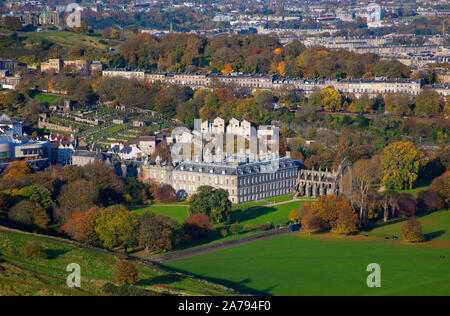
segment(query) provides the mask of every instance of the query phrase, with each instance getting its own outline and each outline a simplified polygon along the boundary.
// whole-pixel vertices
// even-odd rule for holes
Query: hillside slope
[[[102,250],[86,248],[77,243],[58,238],[15,231],[0,227],[0,295],[102,295],[102,286],[109,282],[113,283],[114,264],[119,258],[115,255]],[[138,289],[173,295],[224,295],[235,292],[223,286],[202,280],[183,274],[163,269],[150,263],[138,262],[138,266],[140,273],[140,281],[135,285]],[[66,284],[66,279],[71,272],[66,272],[66,266],[71,263],[78,263],[81,268],[81,288],[69,288]],[[47,255],[47,259],[27,259],[22,252],[22,247],[33,242],[39,243]]]

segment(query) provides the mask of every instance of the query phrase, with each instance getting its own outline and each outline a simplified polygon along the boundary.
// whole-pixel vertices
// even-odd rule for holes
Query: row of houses
[[[92,61],[88,59],[69,60],[65,60],[57,58],[55,59],[50,59],[46,62],[42,62],[40,66],[41,72],[46,72],[53,71],[57,73],[61,72],[64,69],[77,73],[83,74],[87,74],[94,71],[102,71],[103,67],[102,63],[99,61]]]
[[[412,95],[418,95],[422,90],[427,88],[436,90],[443,97],[450,95],[450,85],[446,84],[440,85],[424,85],[421,81],[406,79],[392,79],[386,78],[362,79],[280,79],[275,75],[267,75],[245,74],[235,73],[227,75],[223,74],[201,73],[158,73],[141,70],[133,70],[120,68],[102,70],[102,75],[106,77],[133,79],[154,83],[158,81],[164,83],[190,87],[195,89],[209,87],[213,87],[217,84],[224,84],[253,90],[260,89],[279,89],[288,87],[297,90],[303,91],[307,97],[313,92],[330,86],[344,94],[353,94],[358,97],[364,94],[371,96],[375,96],[379,94],[396,93],[402,93]]]

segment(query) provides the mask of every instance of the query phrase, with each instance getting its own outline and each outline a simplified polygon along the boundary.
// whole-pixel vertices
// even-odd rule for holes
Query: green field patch
[[[439,211],[423,216],[417,216],[422,225],[422,229],[425,239],[429,241],[450,241],[450,211]],[[373,229],[368,231],[364,231],[363,234],[366,234],[370,236],[383,237],[383,238],[387,237],[392,238],[392,236],[395,236],[402,240],[402,228],[406,220],[405,220],[392,224],[382,225]]]
[[[184,221],[188,216],[188,211],[187,206],[182,205],[180,206],[152,206],[143,208],[135,209],[134,211],[138,214],[140,214],[146,211],[151,211],[154,213],[159,214],[176,219],[178,222],[183,223]]]
[[[33,98],[39,101],[48,103],[54,105],[61,104],[61,98],[63,97],[59,96],[50,94],[37,94],[33,96]]]
[[[272,206],[268,205],[243,211],[237,211],[233,212],[232,221],[234,222],[238,222],[242,224],[250,224],[254,226],[270,222],[275,225],[287,223],[289,221],[288,217],[289,213],[293,210],[297,210],[304,201],[295,201],[289,203]]]
[[[167,266],[191,273],[249,292],[260,292],[277,295],[450,295],[450,248],[409,245],[383,240],[370,240],[364,241],[348,239],[340,240],[324,240],[317,236],[298,233],[251,243],[235,247],[219,250],[166,264]],[[378,263],[381,268],[381,288],[368,288],[365,280],[369,274],[365,269],[369,263]]]

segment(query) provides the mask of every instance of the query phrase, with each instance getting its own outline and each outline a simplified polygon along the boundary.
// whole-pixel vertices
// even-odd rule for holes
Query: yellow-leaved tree
[[[391,144],[384,149],[381,157],[381,161],[383,169],[383,183],[386,188],[399,190],[412,188],[414,183],[418,177],[418,173],[424,154],[414,146],[414,144],[410,142],[396,142]]]

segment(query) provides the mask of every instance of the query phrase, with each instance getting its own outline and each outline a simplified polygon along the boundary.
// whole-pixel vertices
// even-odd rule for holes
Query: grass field
[[[243,211],[233,211],[232,220],[233,223],[237,221],[242,224],[248,223],[254,226],[271,222],[274,224],[282,224],[287,222],[289,212],[295,209],[298,209],[300,205],[304,201],[294,201],[289,203],[272,206],[263,206]],[[133,209],[138,214],[148,210],[160,214],[177,219],[181,224],[188,215],[187,203],[182,202],[172,206],[161,205],[163,206],[153,205],[148,207]],[[247,207],[253,207],[265,204],[258,204],[264,202],[250,202],[253,203],[246,206]]]
[[[0,296],[5,295],[93,295],[100,294],[100,287],[107,282],[113,282],[113,266],[118,258],[111,254],[78,247],[77,244],[62,242],[60,239],[4,230],[0,227]],[[219,285],[206,282],[185,275],[175,274],[169,271],[162,270],[157,267],[151,268],[142,265],[138,265],[141,280],[135,285],[139,288],[178,295],[226,295],[226,289]],[[81,289],[69,289],[66,284],[66,279],[69,274],[66,270],[68,263],[78,263],[81,267]],[[21,252],[22,247],[31,242],[38,242],[47,254],[47,259],[26,259]]]
[[[429,189],[429,185],[424,185],[422,186],[415,187],[412,189],[408,189],[399,191],[399,193],[409,193],[415,196],[417,196],[417,195],[420,191]]]
[[[254,226],[256,225],[263,224],[270,222],[274,224],[280,224],[285,223],[289,221],[288,216],[291,211],[299,208],[300,204],[305,203],[302,201],[296,201],[288,203],[272,206],[267,206],[255,208],[245,211],[237,211],[233,212],[233,221],[237,221],[240,223],[244,224],[248,223]]]
[[[49,94],[44,94],[44,93],[42,94],[36,94],[33,98],[39,101],[48,103],[53,105],[57,104],[61,104],[61,96]]]
[[[151,206],[149,207],[136,209],[135,212],[138,214],[142,213],[146,211],[152,211],[153,213],[160,214],[173,218],[175,218],[178,222],[182,223],[188,216],[188,210],[187,206],[182,205],[180,206]]]
[[[27,36],[26,42],[29,44],[33,44],[40,43],[40,41],[44,39],[49,41],[55,43],[59,44],[63,46],[72,46],[81,45],[103,49],[109,48],[109,46],[101,43],[102,37],[98,36],[91,36],[77,33],[73,32],[61,31],[53,31],[49,32],[26,32],[19,34],[22,36]],[[112,46],[116,45],[120,42],[115,41]]]
[[[450,211],[438,211],[425,216],[418,216],[419,220],[422,224],[422,228],[425,239],[436,241],[450,241]],[[385,225],[375,228],[367,232],[363,233],[370,235],[368,236],[387,237],[398,236],[401,240],[402,236],[402,227],[405,221],[403,221],[393,224]]]
[[[259,292],[277,295],[450,295],[450,248],[421,245],[411,245],[403,244],[398,241],[388,241],[367,237],[329,238],[331,234],[310,236],[301,233],[256,242],[231,248],[220,250],[178,261],[167,263],[167,266],[198,275],[247,292]],[[378,263],[381,268],[381,288],[367,288],[366,279],[369,274],[365,269],[369,263]]]

